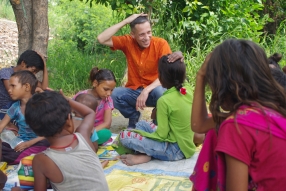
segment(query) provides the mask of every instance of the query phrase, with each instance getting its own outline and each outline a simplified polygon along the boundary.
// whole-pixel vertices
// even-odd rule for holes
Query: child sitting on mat
[[[67,99],[59,93],[52,91],[47,91],[33,96],[27,103],[26,112],[26,121],[37,135],[46,137],[50,144],[50,148],[34,157],[33,164],[33,168],[35,179],[34,190],[46,190],[47,179],[49,179],[51,185],[54,190],[64,190],[75,191],[82,190],[109,191],[108,187],[102,167],[97,155],[96,155],[94,146],[90,140],[90,136],[93,126],[95,113],[90,108],[71,99]],[[72,109],[80,114],[83,118],[82,122],[74,134],[74,126],[71,115]]]
[[[18,137],[24,141],[16,146],[14,149],[7,143],[5,142],[2,143],[2,160],[10,164],[18,164],[23,157],[28,156],[34,153],[38,153],[46,149],[50,145],[44,137],[38,137],[28,125],[26,124],[24,115],[25,113],[26,104],[35,92],[36,86],[37,88],[38,81],[33,73],[27,70],[23,70],[12,74],[9,80],[9,93],[11,98],[16,101],[7,111],[2,121],[0,121],[0,133],[8,125],[11,120],[15,120],[19,128]],[[42,115],[38,117],[43,117]]]
[[[97,100],[94,96],[87,94],[80,94],[75,98],[75,102],[76,101],[84,105],[85,105],[94,111],[96,111],[98,104],[99,100]],[[74,111],[73,110],[74,117],[73,115],[73,119],[75,130],[76,130],[78,126],[82,123],[83,118],[82,117],[78,112]],[[98,137],[97,133],[93,128],[91,135],[91,141],[94,145],[96,152],[98,149],[98,145],[97,140],[98,142]]]
[[[111,135],[110,126],[111,126],[112,118],[112,110],[114,109],[112,97],[110,96],[112,92],[116,85],[116,80],[114,75],[113,72],[107,69],[99,69],[95,67],[90,71],[90,75],[89,79],[92,84],[93,88],[81,91],[76,94],[73,99],[76,99],[77,96],[81,94],[87,94],[91,95],[100,100],[99,104],[95,112],[96,112],[94,124],[94,129],[96,130],[98,137],[98,144],[100,145],[104,143],[110,139]]]
[[[123,163],[127,165],[132,165],[149,162],[152,157],[156,159],[168,161],[174,161],[189,158],[195,153],[196,147],[193,141],[194,133],[191,129],[190,122],[192,99],[192,92],[189,84],[185,83],[186,75],[186,64],[178,60],[170,63],[167,55],[161,58],[158,65],[159,79],[163,87],[168,89],[163,95],[163,96],[158,99],[156,109],[157,107],[157,115],[158,127],[152,123],[144,121],[139,121],[136,125],[136,129],[127,129],[119,134],[121,144],[125,147],[135,150],[139,154],[133,154],[121,155],[120,158]]]

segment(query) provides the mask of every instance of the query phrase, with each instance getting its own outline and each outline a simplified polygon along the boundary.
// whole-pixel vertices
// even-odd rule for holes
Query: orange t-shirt
[[[158,78],[158,61],[163,55],[170,54],[171,50],[169,45],[166,40],[156,37],[151,38],[150,46],[142,50],[139,47],[135,39],[134,39],[129,35],[122,36],[112,36],[113,45],[112,50],[121,50],[125,55],[127,60],[128,72],[128,80],[125,86],[135,90],[140,87],[145,87],[149,85],[153,82]]]

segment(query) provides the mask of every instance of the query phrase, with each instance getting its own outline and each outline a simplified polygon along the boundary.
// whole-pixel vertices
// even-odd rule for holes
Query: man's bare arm
[[[147,16],[147,14],[142,13],[140,14],[134,14],[120,22],[108,28],[101,33],[97,36],[97,39],[99,43],[110,47],[113,47],[112,36],[121,29],[121,28],[130,23],[135,19],[140,16]]]

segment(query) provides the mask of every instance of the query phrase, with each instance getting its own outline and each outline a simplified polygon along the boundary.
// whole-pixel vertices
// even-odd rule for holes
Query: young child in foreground
[[[98,104],[99,100],[97,99],[93,96],[89,94],[80,94],[75,98],[75,102],[76,101],[88,107],[94,111],[96,111]],[[74,127],[75,125],[75,130],[76,130],[78,126],[82,123],[83,118],[82,117],[78,112],[74,111],[73,112],[74,116],[73,117]],[[93,128],[91,135],[91,141],[94,145],[96,152],[98,149],[98,142],[97,144],[98,137],[96,132]]]
[[[33,164],[34,178],[34,190],[37,191],[46,189],[47,183],[47,178],[50,182],[52,187],[55,191],[60,190],[78,191],[80,190],[91,191],[89,190],[105,191],[109,190],[101,164],[95,152],[95,148],[91,142],[90,137],[94,121],[94,111],[84,105],[70,99],[67,100],[64,96],[59,93],[52,91],[47,91],[33,96],[29,101],[26,108],[26,121],[37,135],[46,137],[50,144],[50,148],[34,157]],[[80,114],[83,118],[82,122],[74,134],[74,126],[71,115],[72,109]]]
[[[28,125],[26,124],[24,115],[25,113],[26,104],[35,92],[36,86],[37,88],[38,81],[33,73],[27,70],[23,70],[12,74],[9,80],[9,89],[8,91],[11,98],[16,101],[7,111],[2,121],[0,121],[0,134],[7,125],[8,125],[11,120],[15,120],[19,128],[18,137],[24,141],[16,146],[13,150],[8,143],[4,142],[2,144],[2,160],[10,164],[18,164],[23,157],[28,156],[33,153],[37,153],[43,151],[50,145],[44,137],[38,137]],[[38,117],[43,117],[42,115]]]
[[[93,67],[90,73],[89,79],[92,84],[93,88],[81,91],[76,94],[73,99],[76,99],[77,96],[81,94],[88,94],[94,96],[95,98],[100,100],[99,104],[95,112],[94,129],[96,130],[98,137],[98,145],[102,144],[110,139],[111,135],[111,131],[109,130],[111,125],[112,119],[112,110],[114,109],[112,97],[110,96],[112,92],[116,85],[116,80],[114,75],[113,72],[107,69],[100,69],[100,71],[97,67]]]
[[[76,101],[88,107],[94,111],[96,111],[98,104],[98,103],[100,100],[89,94],[81,94],[77,96],[75,100]],[[90,139],[94,146],[96,153],[98,150],[98,145],[97,140],[98,142],[98,137],[97,133],[95,129],[92,129],[91,135]],[[73,119],[74,125],[76,130],[82,122],[83,118],[78,112],[74,111],[73,112],[74,114]],[[107,166],[109,162],[108,160],[105,160],[101,162],[103,168]]]
[[[35,51],[31,50],[27,50],[21,54],[17,62],[17,66],[13,66],[8,68],[2,68],[0,71],[0,80],[1,78],[0,85],[0,119],[3,119],[6,112],[10,107],[15,100],[14,100],[10,97],[8,92],[9,88],[9,80],[10,78],[13,73],[18,71],[27,70],[35,74],[42,70],[43,70],[43,81],[37,83],[37,87],[42,88],[40,89],[45,90],[48,86],[48,71],[47,71],[45,59]]]
[[[254,190],[260,191],[265,190],[285,190],[286,172],[285,159],[286,161],[286,152],[280,152],[286,149],[286,94],[285,89],[276,82],[271,73],[267,57],[263,49],[251,41],[243,40],[230,39],[217,46],[212,53],[208,56],[198,72],[194,96],[193,112],[195,110],[198,112],[192,114],[192,129],[201,133],[207,131],[213,127],[217,127],[218,136],[216,141],[215,132],[213,141],[218,143],[214,146],[216,157],[212,157],[214,162],[207,160],[205,164],[201,166],[201,170],[194,173],[191,178],[195,181],[193,189],[199,191],[217,189],[231,191]],[[212,114],[212,118],[207,117],[205,102],[205,94],[204,90],[207,83],[210,87],[212,93],[210,105],[210,110]],[[205,174],[206,181],[197,182],[199,176]],[[211,167],[215,166],[215,170]]]
[[[136,128],[134,130],[128,129],[120,133],[120,142],[124,146],[140,153],[135,155],[131,154],[125,155],[121,155],[120,158],[125,165],[132,165],[149,162],[152,157],[160,160],[169,161],[174,161],[189,158],[195,153],[196,147],[193,141],[194,133],[191,129],[190,122],[192,99],[192,92],[189,84],[185,83],[186,75],[186,65],[179,60],[172,62],[168,62],[168,56],[166,55],[161,58],[158,65],[159,79],[163,87],[168,89],[157,101],[157,114],[158,127],[152,123],[144,121],[140,121],[136,124]]]

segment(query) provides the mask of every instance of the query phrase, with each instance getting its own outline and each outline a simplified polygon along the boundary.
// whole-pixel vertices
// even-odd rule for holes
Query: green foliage
[[[15,18],[13,10],[9,1],[10,0],[0,0],[0,18],[4,18],[10,20],[15,21]]]
[[[76,44],[77,47],[80,51],[91,54],[97,52],[105,52],[106,48],[97,43],[96,42],[96,36],[101,32],[108,26],[110,26],[115,23],[111,9],[102,5],[97,5],[90,8],[88,5],[77,1],[63,0],[54,1],[49,4],[49,9],[51,13],[49,15],[50,26],[52,29],[52,34],[61,39],[65,41],[71,41]]]
[[[120,14],[128,15],[140,12],[147,12],[154,20],[158,21],[153,29],[154,34],[162,37],[168,40],[173,47],[171,48],[179,48],[186,51],[196,44],[199,39],[201,44],[204,44],[210,46],[224,39],[231,37],[251,39],[256,42],[260,42],[260,39],[269,31],[265,31],[265,25],[270,22],[273,22],[273,19],[269,17],[269,14],[274,17],[272,13],[276,11],[281,15],[285,12],[286,7],[284,2],[280,0],[265,1],[257,0],[248,1],[244,0],[238,0],[234,1],[230,0],[179,0],[175,1],[159,0],[106,0],[87,0],[85,2],[101,4],[110,4],[113,10]],[[269,11],[264,11],[266,6]],[[277,9],[281,4],[280,10]]]

